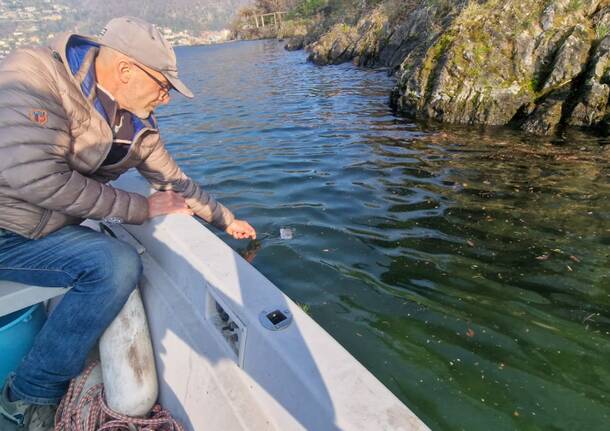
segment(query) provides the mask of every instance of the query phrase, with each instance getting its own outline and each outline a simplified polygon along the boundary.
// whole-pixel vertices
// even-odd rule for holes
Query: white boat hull
[[[144,275],[141,290],[148,316],[155,353],[161,403],[190,430],[316,430],[427,430],[427,426],[302,310],[267,279],[204,226],[191,217],[179,215],[156,218],[140,226],[111,226],[116,235],[140,248],[144,265]],[[287,327],[277,330],[267,329],[261,322],[261,313],[278,310],[293,319]],[[147,195],[152,190],[140,176],[130,175],[121,179],[115,186]],[[226,323],[221,318],[217,304],[228,314]],[[236,327],[233,331],[221,330],[231,321]]]
[[[302,310],[259,272],[205,227],[193,218],[183,214],[156,218],[140,226],[110,225],[110,233],[131,244],[141,253],[144,269],[140,289],[148,318],[159,381],[160,403],[191,431],[333,430],[374,431],[427,430],[426,425]],[[52,289],[1,282],[0,311],[7,312],[65,293],[65,289]],[[151,192],[149,185],[138,175],[126,175],[116,183],[117,187],[147,195]],[[101,228],[97,222],[86,221],[88,227]]]

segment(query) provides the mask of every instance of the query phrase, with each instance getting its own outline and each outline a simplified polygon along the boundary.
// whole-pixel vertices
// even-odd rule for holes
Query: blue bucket
[[[4,316],[0,317],[0,359],[0,387],[2,386],[8,374],[16,369],[21,361],[31,348],[37,334],[43,325],[46,319],[46,313],[42,303],[40,303]]]

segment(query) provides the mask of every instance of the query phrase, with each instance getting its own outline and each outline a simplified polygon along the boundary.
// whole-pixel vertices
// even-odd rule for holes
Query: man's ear
[[[117,64],[117,68],[119,79],[123,84],[126,84],[132,79],[133,69],[132,65],[128,61],[121,59]]]

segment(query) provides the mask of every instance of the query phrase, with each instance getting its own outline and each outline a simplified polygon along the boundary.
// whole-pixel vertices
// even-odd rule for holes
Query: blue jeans
[[[0,279],[47,287],[72,287],[51,314],[36,338],[33,346],[9,381],[11,391],[16,397],[33,404],[56,404],[66,392],[70,380],[83,370],[87,356],[107,327],[119,312],[139,280],[142,270],[140,257],[133,247],[116,239],[82,226],[67,226],[41,239],[33,240],[5,230],[0,230]]]

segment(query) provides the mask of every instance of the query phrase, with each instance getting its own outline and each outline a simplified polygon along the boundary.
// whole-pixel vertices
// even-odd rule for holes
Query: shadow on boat
[[[336,360],[335,350],[347,353],[294,303],[246,261],[195,219],[187,216],[174,215],[159,218],[140,226],[125,226],[126,230],[147,250],[142,256],[145,269],[141,289],[148,316],[160,385],[160,402],[190,430],[211,429],[284,429],[339,430],[334,404],[327,384],[337,385],[334,391],[348,398],[360,389],[353,379],[347,378],[351,367]],[[138,177],[132,176],[118,182],[118,187],[146,194],[149,186]],[[328,372],[323,377],[320,366]]]

